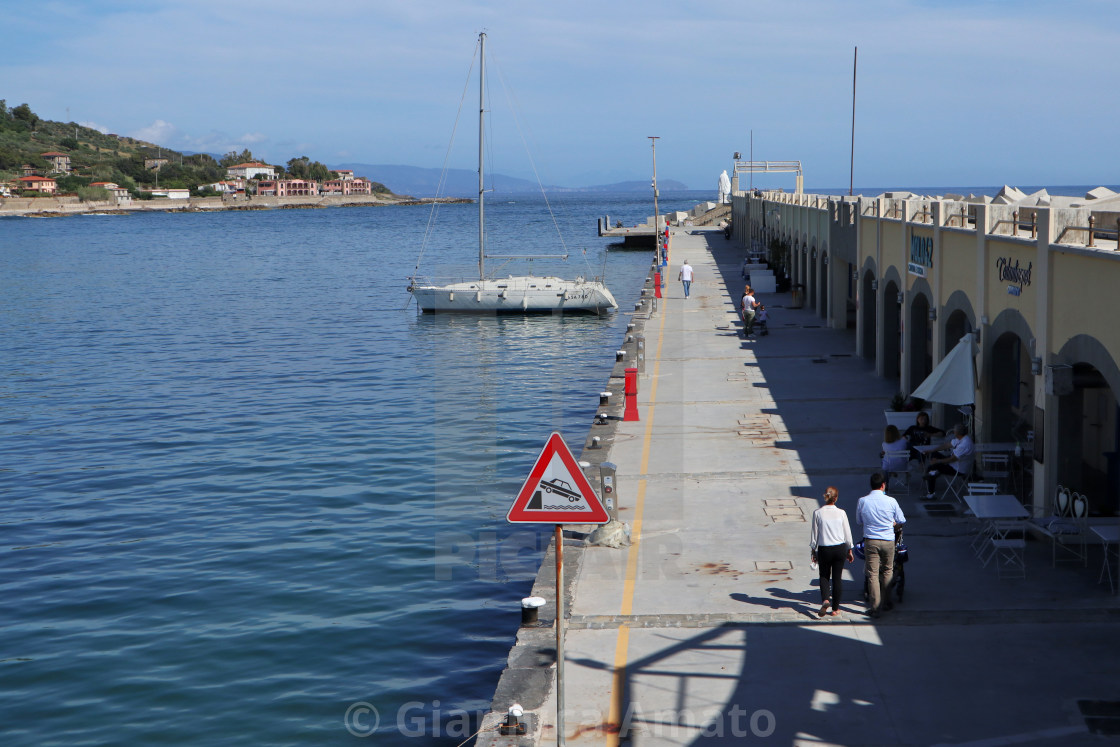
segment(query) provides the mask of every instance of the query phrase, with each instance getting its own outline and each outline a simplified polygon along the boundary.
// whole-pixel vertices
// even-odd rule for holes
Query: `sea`
[[[595,235],[597,217],[637,224],[653,213],[651,194],[571,193],[548,198],[490,195],[486,205],[489,253],[512,255],[568,254],[568,260],[488,260],[488,272],[604,276],[621,308],[605,315],[458,316],[418,314],[406,290],[409,276],[477,277],[477,209],[471,204],[0,219],[0,745],[208,744],[309,745],[459,745],[470,738],[490,703],[552,527],[508,526],[505,515],[550,433],[558,430],[578,454],[652,258],[651,250],[622,250]],[[661,193],[662,210],[688,210],[712,193]]]

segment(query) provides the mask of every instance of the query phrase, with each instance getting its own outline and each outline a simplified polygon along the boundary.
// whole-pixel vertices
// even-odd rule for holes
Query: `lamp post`
[[[659,221],[658,194],[656,168],[656,141],[660,136],[647,136],[651,141],[652,154],[653,160],[653,179],[652,184],[655,210],[654,221],[656,249],[656,259],[658,267],[662,266],[663,262],[662,242]]]

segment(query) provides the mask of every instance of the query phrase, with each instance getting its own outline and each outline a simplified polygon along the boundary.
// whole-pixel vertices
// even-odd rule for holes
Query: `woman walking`
[[[825,505],[813,512],[811,534],[811,560],[818,564],[822,605],[818,613],[819,618],[827,615],[831,606],[831,616],[837,616],[842,598],[841,580],[845,558],[850,563],[854,561],[852,549],[854,545],[847,514],[835,505],[838,498],[838,490],[830,485],[824,493]]]

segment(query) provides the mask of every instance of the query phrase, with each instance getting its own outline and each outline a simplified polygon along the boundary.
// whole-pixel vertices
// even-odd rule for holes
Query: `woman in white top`
[[[838,490],[830,485],[824,493],[825,505],[813,512],[811,534],[811,561],[818,563],[822,605],[818,613],[821,618],[827,615],[831,605],[831,616],[837,616],[842,597],[841,579],[845,557],[849,563],[854,561],[852,549],[854,545],[847,514],[835,505],[838,498]]]

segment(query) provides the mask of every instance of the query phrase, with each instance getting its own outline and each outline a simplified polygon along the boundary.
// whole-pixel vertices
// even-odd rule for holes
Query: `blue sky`
[[[649,135],[658,135],[657,176],[712,190],[735,151],[748,152],[753,129],[755,159],[802,160],[807,189],[848,186],[853,48],[859,46],[855,184],[867,187],[1098,184],[1120,183],[1120,99],[1115,92],[1120,60],[1120,4],[1114,0],[934,2],[930,0],[758,0],[563,2],[439,0],[384,2],[376,0],[192,0],[186,3],[85,0],[42,0],[5,6],[5,53],[0,61],[0,95],[11,106],[26,102],[44,119],[71,120],[182,149],[222,153],[246,147],[274,163],[302,154],[331,165],[346,162],[401,164],[437,168],[443,163],[479,30],[487,32],[495,134],[495,170],[532,178],[523,138],[543,183],[573,187],[650,177]],[[450,155],[453,167],[474,168],[473,87]],[[771,178],[775,186],[793,186],[790,178]]]

